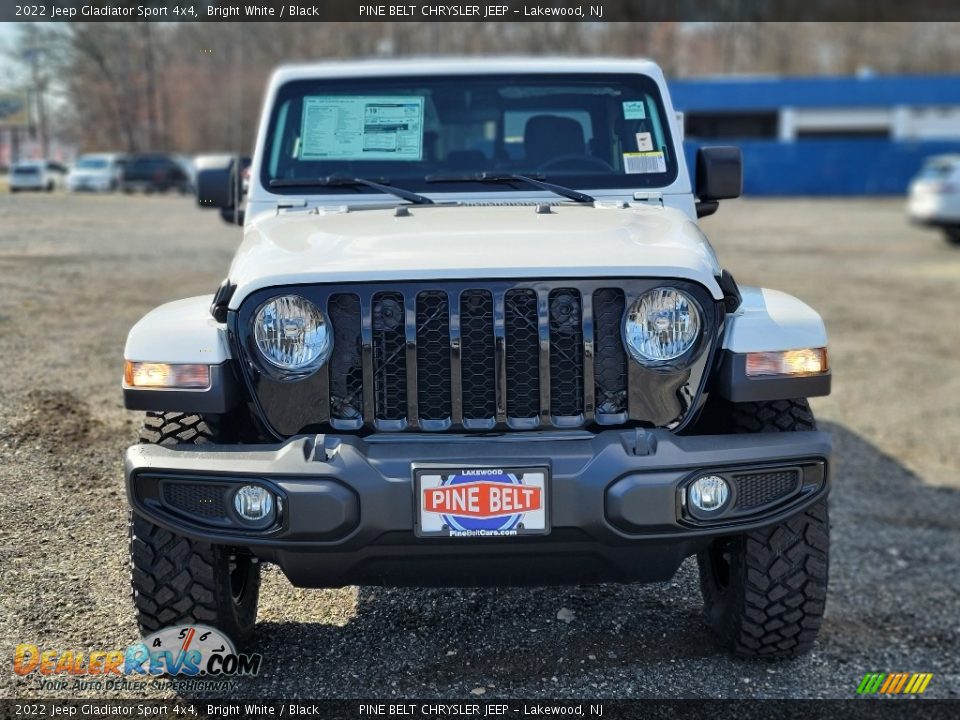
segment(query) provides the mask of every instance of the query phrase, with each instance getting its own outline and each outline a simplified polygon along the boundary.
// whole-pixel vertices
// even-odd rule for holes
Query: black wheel
[[[173,625],[196,623],[206,624],[224,632],[240,647],[251,638],[256,619],[261,575],[258,560],[242,550],[195,541],[164,529],[132,512],[129,527],[133,597],[141,630],[145,634]],[[178,413],[148,413],[140,433],[140,442],[161,445],[220,443],[234,441],[233,424],[221,416]]]
[[[53,182],[52,181],[48,181],[45,188],[46,192],[50,193],[54,191],[55,187]]]
[[[823,618],[828,580],[829,550],[829,525],[827,501],[823,499],[781,524],[736,536],[720,538],[697,556],[707,622],[718,636],[722,644],[738,656],[748,657],[787,658],[804,654],[812,648]],[[806,399],[768,402],[731,404],[727,416],[727,431],[735,433],[809,431],[817,428]]]
[[[944,237],[948,244],[955,246],[960,246],[960,226],[953,226],[944,228]]]

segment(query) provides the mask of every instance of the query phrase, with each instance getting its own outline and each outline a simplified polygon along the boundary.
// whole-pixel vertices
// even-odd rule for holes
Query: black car
[[[191,188],[190,177],[183,163],[174,154],[138,154],[130,157],[124,168],[121,186],[124,192],[129,193],[140,191],[148,193],[175,190],[186,194]]]

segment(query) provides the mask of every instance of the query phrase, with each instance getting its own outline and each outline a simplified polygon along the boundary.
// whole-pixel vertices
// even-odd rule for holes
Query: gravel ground
[[[828,613],[818,646],[804,659],[779,663],[733,661],[712,644],[701,617],[695,565],[688,561],[670,584],[519,590],[296,590],[273,568],[264,577],[257,642],[266,670],[233,691],[241,697],[305,696],[584,697],[850,697],[865,671],[935,672],[927,697],[960,697],[960,352],[960,326],[953,315],[960,304],[960,255],[936,235],[907,226],[900,201],[755,201],[730,202],[704,224],[726,265],[743,284],[762,284],[794,293],[822,311],[830,329],[836,393],[813,406],[835,440],[835,490],[831,498],[833,541]],[[138,417],[122,409],[119,382],[126,330],[149,308],[169,300],[213,291],[225,272],[239,233],[180,198],[56,196],[0,196],[0,652],[10,663],[15,645],[24,641],[62,650],[125,649],[137,636],[128,590],[125,504],[120,456],[134,436]],[[50,696],[36,682],[15,677],[8,667],[0,675],[0,697]],[[171,689],[135,693],[170,698]]]

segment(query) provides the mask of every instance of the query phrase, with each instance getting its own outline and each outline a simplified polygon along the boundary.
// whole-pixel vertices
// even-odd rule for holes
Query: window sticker
[[[652,152],[623,153],[624,172],[627,174],[638,174],[661,173],[666,172],[666,164],[663,151],[655,151]]]
[[[393,96],[308,96],[304,98],[299,153],[299,160],[372,160],[417,161],[422,160],[424,96],[401,97]]]
[[[646,119],[646,111],[644,101],[622,101],[624,118],[628,120]]]
[[[640,132],[636,134],[637,149],[641,152],[653,151],[654,149],[651,133],[649,132]]]

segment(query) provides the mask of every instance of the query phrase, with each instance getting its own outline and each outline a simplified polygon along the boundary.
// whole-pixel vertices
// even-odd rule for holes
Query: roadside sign
[[[24,128],[29,126],[30,122],[30,118],[28,97],[26,92],[0,92],[0,128]]]

